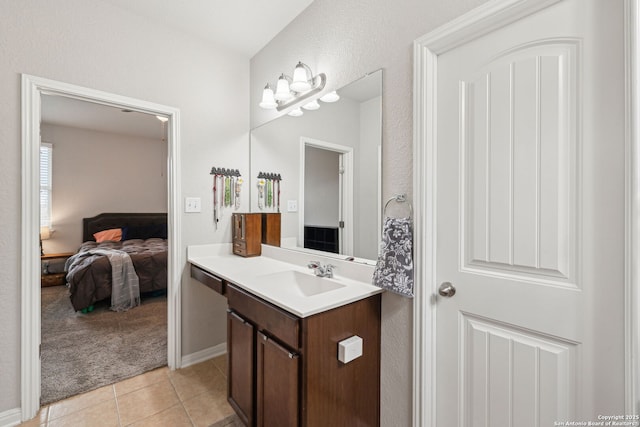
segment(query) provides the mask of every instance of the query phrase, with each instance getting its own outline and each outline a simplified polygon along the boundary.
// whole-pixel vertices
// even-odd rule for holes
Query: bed
[[[167,213],[103,213],[93,217],[83,219],[83,242],[77,254],[95,249],[117,249],[128,253],[138,276],[141,294],[166,290],[167,284]],[[107,256],[94,254],[89,255],[81,254],[70,258],[66,279],[69,287],[71,303],[76,311],[88,311],[96,302],[111,298],[111,265]],[[114,241],[103,238],[110,235],[120,229],[122,241]],[[98,240],[105,240],[100,242],[96,242],[95,234],[98,234]]]

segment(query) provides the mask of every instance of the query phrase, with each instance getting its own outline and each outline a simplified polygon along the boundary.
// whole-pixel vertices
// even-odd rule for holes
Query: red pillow
[[[98,232],[93,234],[95,239],[98,243],[106,241],[120,241],[122,237],[122,231],[121,227],[116,229],[110,229]]]

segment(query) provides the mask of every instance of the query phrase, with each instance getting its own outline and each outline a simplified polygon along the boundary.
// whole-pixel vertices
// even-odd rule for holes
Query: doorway
[[[21,346],[22,358],[21,362],[22,420],[31,419],[39,409],[40,393],[40,365],[39,354],[41,323],[40,308],[40,253],[38,232],[39,228],[39,169],[41,98],[42,94],[69,97],[84,101],[150,114],[167,117],[168,187],[168,202],[167,215],[168,219],[167,312],[168,317],[167,346],[167,362],[170,369],[176,369],[181,365],[180,338],[180,276],[184,258],[181,254],[180,211],[179,207],[180,193],[179,146],[180,113],[178,109],[114,94],[24,74],[22,78],[22,246],[21,286],[22,290]]]
[[[300,192],[299,239],[298,246],[307,247],[305,240],[312,246],[308,248],[353,256],[354,247],[354,228],[353,220],[354,214],[353,185],[353,148],[310,138],[302,137],[300,153]],[[313,234],[311,238],[304,237]]]
[[[40,171],[44,190],[41,194],[41,229],[45,230],[42,241],[43,261],[43,286],[41,296],[41,406],[166,365],[167,323],[166,292],[150,290],[149,280],[141,281],[142,304],[126,313],[116,313],[108,309],[108,298],[95,305],[96,310],[85,314],[74,308],[81,288],[93,290],[95,297],[105,296],[91,286],[97,282],[79,279],[80,273],[76,271],[68,283],[64,272],[66,258],[86,246],[85,239],[90,238],[80,225],[95,215],[117,210],[122,213],[145,212],[163,213],[166,224],[167,201],[167,150],[164,124],[156,116],[78,100],[74,98],[42,94],[41,99],[41,141],[48,144]],[[139,254],[130,257],[140,277],[148,277]],[[166,269],[155,280],[166,291]],[[124,329],[116,329],[123,321],[130,326]],[[75,295],[76,300],[70,304],[70,292]],[[82,270],[89,266],[77,266],[75,270]],[[111,246],[125,243],[104,243]],[[163,258],[166,266],[166,246]]]

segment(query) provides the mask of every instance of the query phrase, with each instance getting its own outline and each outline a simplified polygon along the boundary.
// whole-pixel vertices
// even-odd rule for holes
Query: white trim
[[[431,296],[436,294],[436,255],[437,239],[436,228],[437,126],[437,66],[438,56],[475,38],[556,3],[561,0],[495,0],[488,2],[418,39],[414,43],[414,170],[413,197],[415,209],[415,243],[414,248],[416,289],[414,298],[413,373],[413,426],[436,426],[435,396],[436,386],[436,307]]]
[[[168,259],[168,364],[171,370],[181,367],[181,295],[180,282],[182,267],[185,261],[181,245],[181,212],[179,203],[181,198],[180,173],[180,114],[178,109],[83,87],[23,74],[22,79],[22,204],[21,285],[22,289],[21,308],[21,404],[22,421],[35,416],[40,406],[40,368],[39,352],[41,325],[40,300],[39,220],[39,162],[41,94],[57,95],[157,115],[169,116],[168,155],[168,234],[169,238]]]
[[[211,347],[186,355],[182,356],[182,364],[181,368],[185,368],[192,365],[203,362],[210,359],[223,355],[227,353],[227,343],[225,342],[212,347]]]
[[[19,407],[14,409],[8,410],[0,413],[0,427],[10,427],[15,426],[21,423],[21,411]]]
[[[625,361],[625,415],[640,415],[640,316],[637,311],[640,306],[640,264],[638,260],[640,256],[640,71],[638,61],[638,51],[640,47],[640,29],[638,25],[640,17],[640,0],[625,0],[625,81],[627,98],[625,107],[626,143],[626,152],[625,236]]]
[[[345,225],[344,229],[340,231],[340,254],[354,255],[354,175],[354,148],[307,137],[300,137],[300,174],[298,230],[298,246],[304,249],[304,220],[305,156],[307,146],[318,148],[339,153],[342,157],[342,163],[344,167],[344,173],[342,177],[342,191],[341,199],[343,218]]]

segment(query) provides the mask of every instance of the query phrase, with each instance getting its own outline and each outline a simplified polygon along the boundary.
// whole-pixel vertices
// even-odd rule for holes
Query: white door
[[[456,291],[454,296],[436,296],[436,414],[438,427],[459,426],[551,426],[568,421],[598,421],[600,416],[624,414],[623,268],[624,246],[624,143],[623,0],[564,0],[439,55],[437,65],[436,284],[450,283]]]

